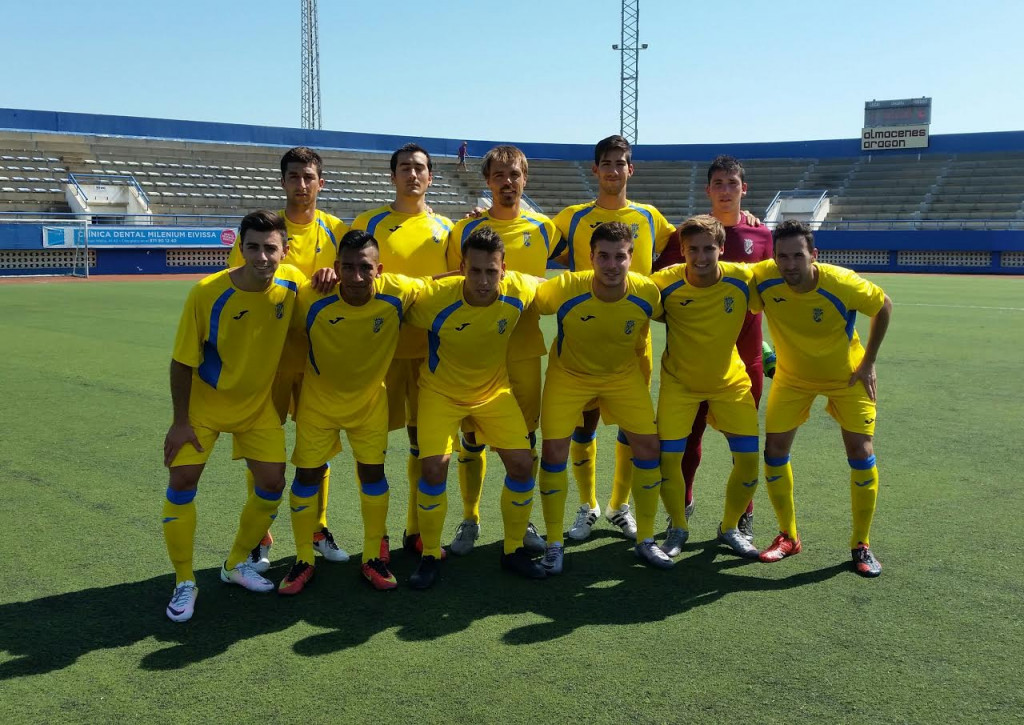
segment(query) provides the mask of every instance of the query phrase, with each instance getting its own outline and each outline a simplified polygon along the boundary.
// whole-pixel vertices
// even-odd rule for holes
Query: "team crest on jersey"
[[[382,327],[383,323],[383,318],[377,316],[373,321],[373,333],[379,333]]]
[[[815,322],[821,322],[823,318],[823,308],[813,308],[813,318]]]
[[[628,320],[625,324],[624,331],[626,335],[630,335],[634,331],[635,325],[635,320]]]
[[[752,254],[754,246],[753,240],[749,239],[744,239],[744,250],[747,255]]]
[[[497,329],[499,335],[504,334],[507,328],[507,319],[501,319],[497,321]]]
[[[639,231],[640,227],[639,223],[632,223],[630,226],[632,234],[633,239],[635,240],[639,238]]]
[[[531,231],[523,231],[523,244],[526,248],[531,246]]]
[[[724,298],[724,309],[725,313],[732,313],[734,308],[734,297],[728,296]]]
[[[277,319],[282,319],[283,315],[284,303],[283,302],[275,304],[275,314]]]

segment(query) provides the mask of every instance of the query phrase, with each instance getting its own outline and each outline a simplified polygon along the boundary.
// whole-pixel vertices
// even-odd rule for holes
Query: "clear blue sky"
[[[933,98],[932,134],[1024,129],[1024,96],[1017,89],[1024,75],[1024,2],[1017,0],[772,1],[694,2],[690,0],[640,0],[640,40],[650,45],[640,56],[639,135],[640,143],[701,143],[775,141],[857,137],[865,100],[929,96]],[[325,129],[492,140],[588,143],[619,130],[619,56],[610,46],[620,40],[619,0],[522,0],[497,4],[454,0],[370,2],[319,0],[322,114]],[[299,0],[74,1],[4,2],[0,106],[297,127],[300,120]]]

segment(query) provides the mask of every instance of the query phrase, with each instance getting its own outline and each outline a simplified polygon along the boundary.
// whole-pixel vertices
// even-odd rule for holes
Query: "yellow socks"
[[[446,482],[442,482],[436,485],[431,485],[421,477],[418,483],[417,503],[419,528],[423,545],[423,555],[436,557],[441,560],[441,536],[448,505],[448,500],[446,490]]]
[[[517,549],[523,546],[523,540],[532,509],[535,482],[533,478],[526,481],[518,481],[506,476],[501,495],[501,509],[504,526],[504,554],[511,554]]]
[[[330,474],[331,470],[328,462],[320,484],[317,505],[318,518],[316,532],[327,527],[327,510],[329,491]]]
[[[739,518],[746,510],[755,493],[758,482],[758,436],[735,436],[728,439],[729,448],[732,453],[733,465],[726,487],[724,512],[722,522],[722,531],[738,528]]]
[[[389,504],[389,486],[386,477],[378,481],[360,484],[360,500],[362,517],[364,528],[364,538],[362,556],[363,563],[379,557],[381,540],[386,533],[386,521]]]
[[[613,511],[621,509],[623,505],[628,503],[631,490],[632,462],[632,450],[624,433],[619,429],[615,451],[615,461],[611,497],[608,505]]]
[[[765,480],[767,491],[778,521],[780,531],[795,540],[799,540],[796,524],[794,493],[794,481],[789,455],[782,457],[775,458],[765,455]]]
[[[168,487],[162,511],[162,522],[167,551],[176,574],[176,585],[188,580],[195,581],[193,566],[194,537],[196,526],[196,507],[194,500],[197,493],[195,489],[187,491],[175,491]]]
[[[548,544],[565,542],[563,529],[565,504],[567,499],[568,489],[567,463],[558,464],[550,464],[541,461],[538,486],[541,497],[542,508],[545,525],[546,540]]]
[[[596,495],[596,458],[597,452],[596,431],[588,436],[573,434],[570,446],[570,458],[573,464],[574,477],[579,491],[581,505],[586,502],[593,509],[598,507]]]
[[[407,516],[405,529],[406,537],[420,532],[417,503],[418,491],[418,484],[422,474],[422,469],[419,457],[419,449],[415,447],[410,447],[407,462],[407,473],[409,485],[409,493],[407,509]]]
[[[318,503],[321,484],[317,483],[303,485],[297,479],[292,482],[289,499],[291,514],[291,521],[296,551],[296,560],[310,564],[314,564],[313,534],[318,530]]]
[[[479,508],[484,478],[486,474],[486,461],[485,444],[471,445],[463,439],[462,444],[462,451],[458,457],[458,474],[463,507],[463,519],[479,523]]]
[[[256,487],[243,508],[240,518],[239,527],[231,550],[225,564],[225,568],[230,570],[246,559],[250,552],[261,540],[276,517],[278,508],[280,504],[282,492],[271,492]]]
[[[632,469],[632,489],[635,505],[635,516],[637,524],[637,534],[636,539],[638,543],[654,537],[654,523],[657,512],[659,496],[662,480],[659,458],[649,460],[634,459]]]
[[[689,529],[685,514],[685,483],[681,469],[681,464],[687,444],[687,438],[671,440],[661,440],[660,470],[663,481],[660,490],[661,499],[669,516],[672,520],[672,526],[676,528]]]
[[[851,469],[851,508],[853,528],[850,543],[851,549],[856,548],[860,543],[869,546],[869,534],[877,499],[878,487],[878,474],[875,455],[871,455],[867,459],[861,460],[847,459]]]

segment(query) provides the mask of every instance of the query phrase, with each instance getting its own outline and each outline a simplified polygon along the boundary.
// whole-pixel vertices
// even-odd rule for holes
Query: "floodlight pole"
[[[622,0],[621,21],[621,44],[613,44],[611,49],[620,51],[621,57],[620,90],[620,132],[632,145],[637,142],[638,60],[639,51],[647,48],[648,44],[638,44],[639,17],[639,0]]]
[[[321,120],[318,25],[317,0],[300,0],[301,20],[301,127],[307,129],[318,129],[322,127]]]

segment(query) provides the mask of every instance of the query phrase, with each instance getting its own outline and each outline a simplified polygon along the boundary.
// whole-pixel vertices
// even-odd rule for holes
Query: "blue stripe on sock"
[[[196,495],[198,489],[194,489],[181,491],[174,490],[168,487],[166,493],[166,497],[169,502],[175,505],[184,505],[192,502]]]
[[[485,448],[487,444],[472,445],[468,443],[464,438],[462,441],[462,447],[464,452],[475,453],[482,452]]]
[[[660,448],[662,452],[675,453],[681,453],[685,452],[687,444],[687,438],[680,438],[682,439],[660,440]]]
[[[638,469],[647,470],[651,470],[659,468],[660,464],[660,459],[641,459],[633,458],[632,460],[634,467],[635,465]]]
[[[848,459],[848,462],[851,468],[855,470],[869,470],[876,465],[876,459],[875,455],[871,455],[865,460]]]
[[[787,465],[790,461],[790,456],[788,455],[781,457],[771,457],[766,454],[764,457],[764,461],[767,466],[780,467]]]
[[[567,467],[567,462],[563,462],[559,464],[549,463],[542,460],[540,466],[541,469],[550,473],[559,473],[565,471]]]
[[[369,496],[379,496],[389,492],[389,485],[386,477],[374,482],[364,482],[360,483],[362,492],[363,493]]]
[[[619,429],[617,433],[617,442],[625,445],[629,445],[628,439],[622,429]]]
[[[320,488],[320,482],[306,485],[299,482],[298,479],[293,479],[291,490],[292,494],[299,498],[308,498],[317,494]]]
[[[597,434],[596,430],[588,434],[575,431],[574,432],[571,437],[572,441],[581,444],[586,444],[595,440]]]
[[[532,477],[525,481],[517,481],[506,475],[505,480],[505,487],[511,491],[517,493],[528,493],[535,487],[535,481]]]
[[[736,437],[728,438],[728,444],[731,452],[758,453],[758,436],[738,436]]]
[[[264,500],[269,501],[279,501],[282,495],[282,491],[272,492],[256,487],[254,489],[255,495]]]
[[[442,481],[441,483],[434,485],[429,484],[424,478],[420,478],[418,482],[418,489],[420,493],[431,496],[437,496],[443,494],[446,490],[446,481]]]

